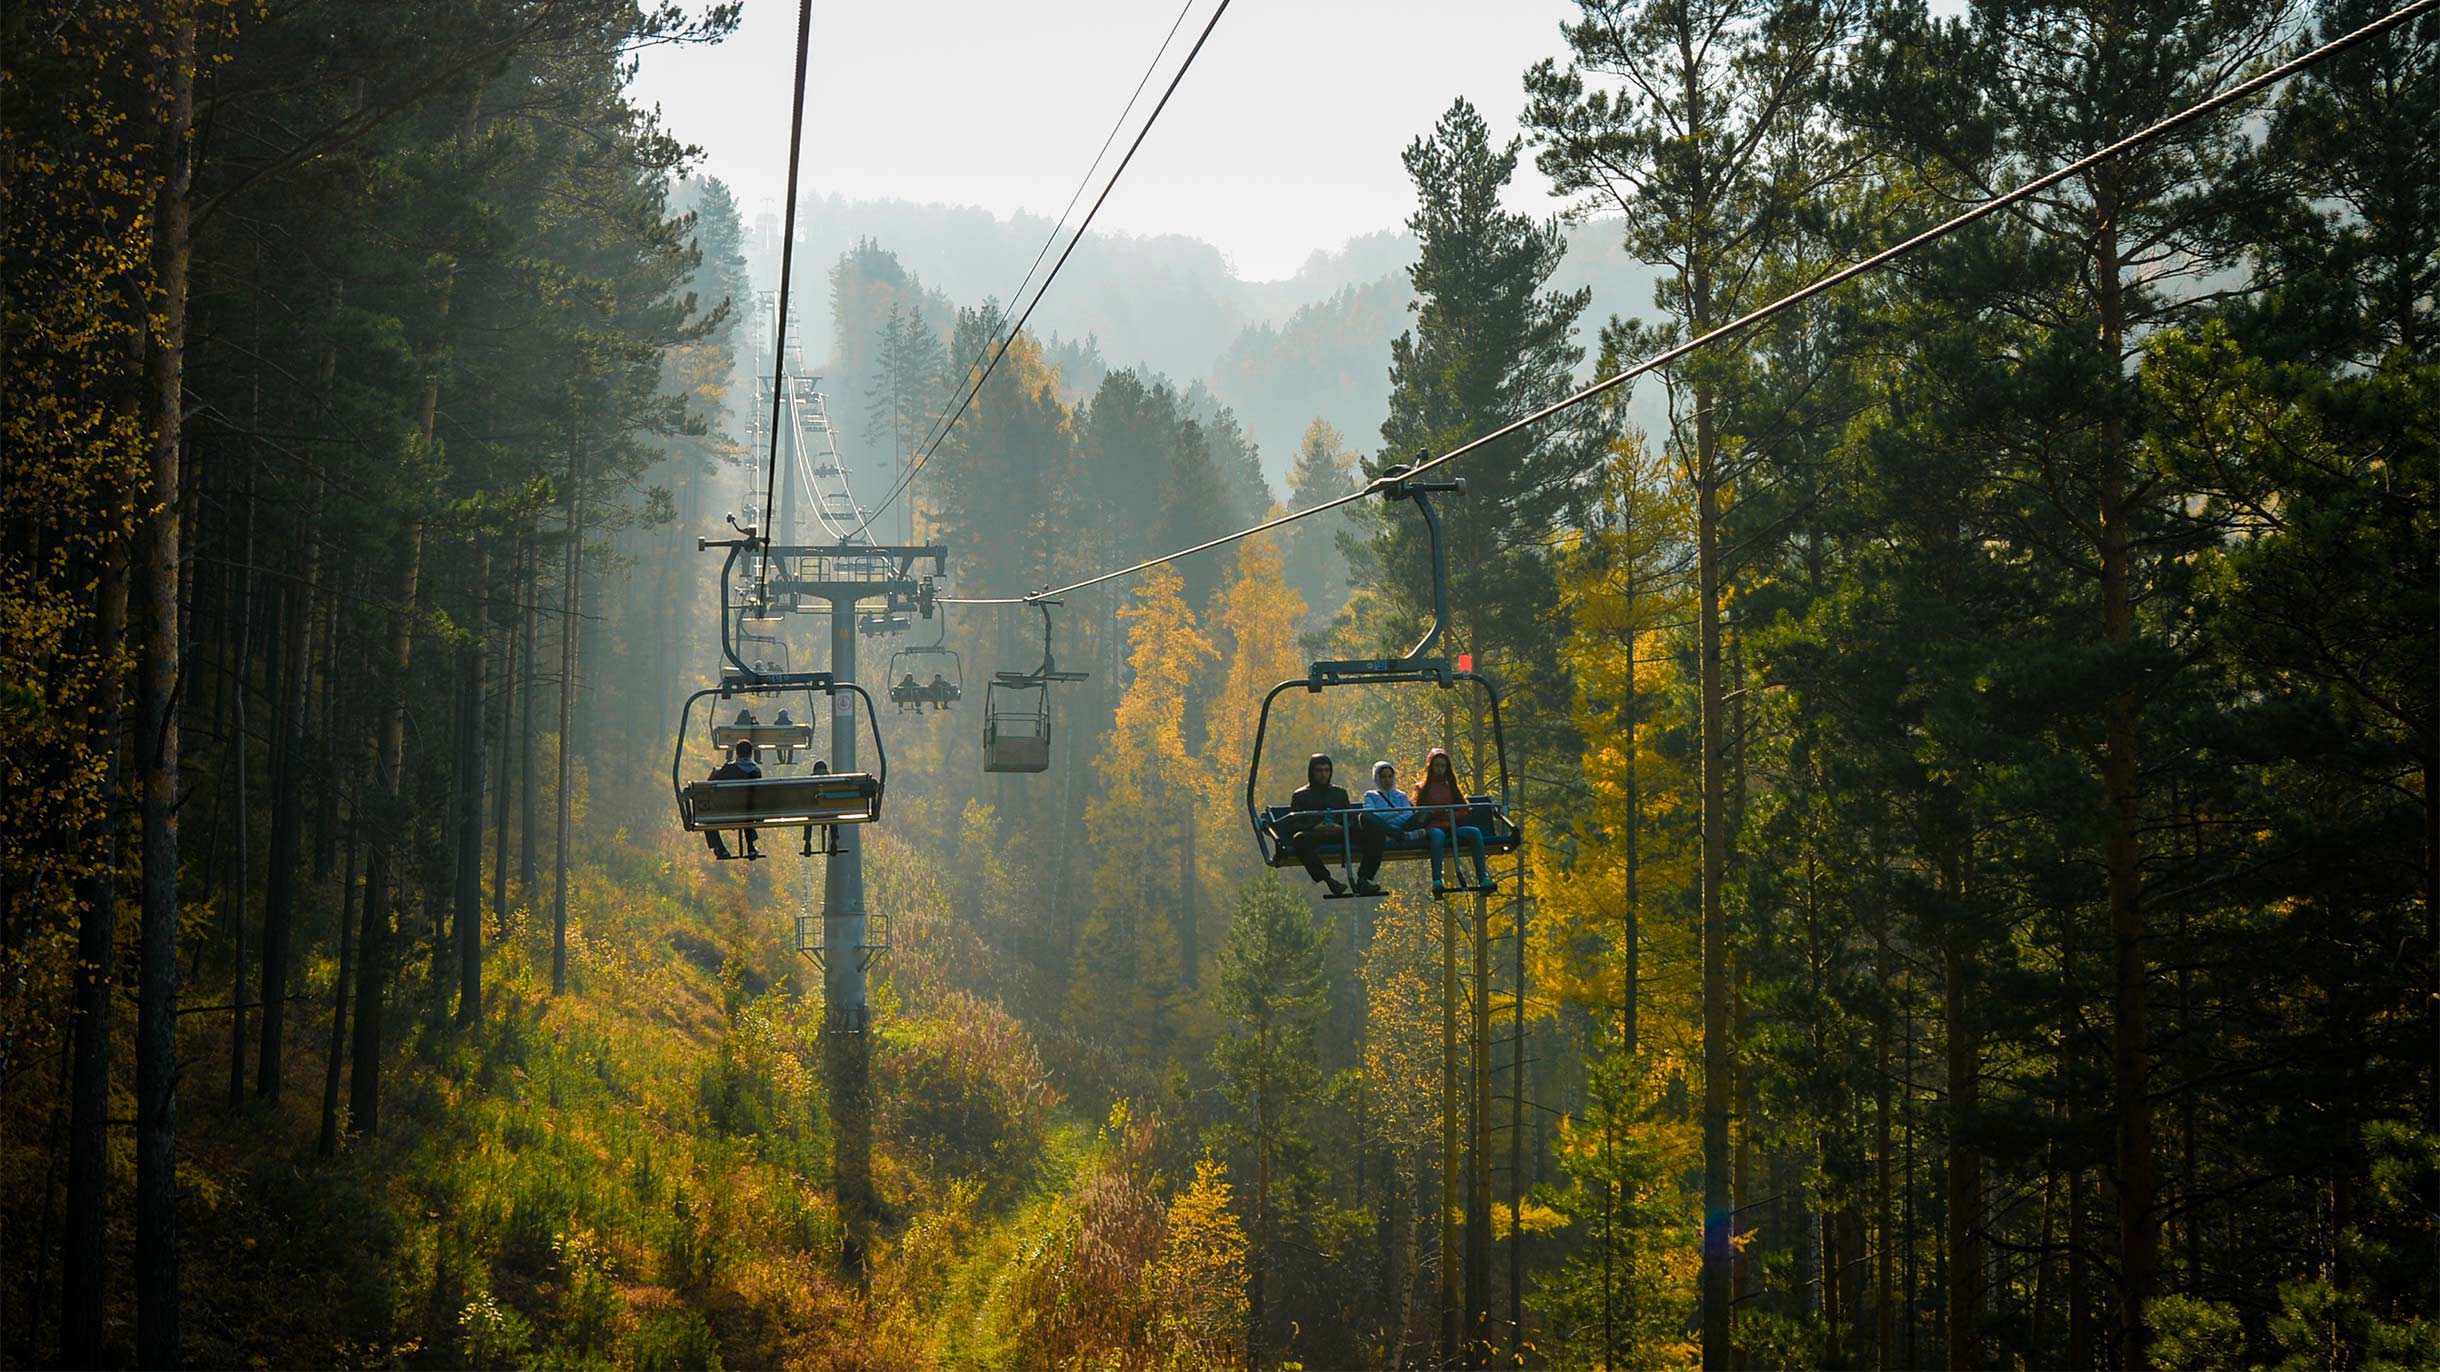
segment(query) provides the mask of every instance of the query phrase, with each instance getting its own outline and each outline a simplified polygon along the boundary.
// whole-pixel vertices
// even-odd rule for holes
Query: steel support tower
[[[841,1271],[862,1286],[875,1218],[870,1166],[871,1142],[869,968],[887,942],[871,938],[861,868],[861,825],[834,828],[836,849],[826,860],[820,946],[810,951],[822,970],[824,997],[824,1074],[834,1126],[834,1192],[842,1227]],[[768,546],[769,569],[760,591],[775,604],[796,604],[805,613],[829,613],[832,677],[843,682],[856,680],[857,608],[866,601],[881,600],[893,608],[915,609],[921,584],[918,564],[929,563],[933,577],[945,574],[945,547],[858,545]],[[833,695],[831,767],[842,774],[859,770],[854,693]]]

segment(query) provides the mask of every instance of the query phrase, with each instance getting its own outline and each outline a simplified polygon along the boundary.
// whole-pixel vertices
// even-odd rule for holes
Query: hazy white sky
[[[1524,68],[1561,50],[1558,24],[1575,6],[1562,0],[1235,0],[1095,224],[1095,231],[1190,234],[1216,244],[1249,280],[1289,276],[1312,251],[1403,222],[1412,202],[1398,153],[1461,93],[1474,101],[1499,136],[1514,133]],[[926,3],[814,0],[802,184],[810,191],[1058,215],[1178,11],[1178,0],[930,0]],[[673,133],[705,149],[704,170],[729,182],[750,218],[783,196],[795,8],[789,0],[746,0],[741,29],[721,46],[644,53],[637,97],[660,106]],[[1219,0],[1196,0],[1099,176],[1106,175]],[[1556,208],[1529,156],[1518,173],[1512,205],[1537,210]]]

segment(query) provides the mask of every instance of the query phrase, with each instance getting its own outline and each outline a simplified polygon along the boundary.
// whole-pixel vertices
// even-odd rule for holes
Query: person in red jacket
[[[1423,779],[1413,797],[1430,850],[1434,895],[1442,895],[1449,889],[1495,891],[1497,885],[1488,878],[1485,840],[1480,828],[1463,822],[1470,807],[1467,796],[1454,777],[1453,762],[1445,749],[1433,748],[1427,756]],[[1477,877],[1475,887],[1448,887],[1443,884],[1443,856],[1452,846],[1470,848]]]

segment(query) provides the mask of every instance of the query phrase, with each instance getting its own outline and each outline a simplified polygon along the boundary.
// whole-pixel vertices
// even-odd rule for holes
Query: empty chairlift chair
[[[984,771],[988,773],[1039,773],[1049,768],[1050,712],[1047,684],[1030,679],[1026,674],[1000,673],[987,685],[984,725]]]
[[[989,773],[1039,773],[1048,770],[1051,733],[1051,684],[1084,681],[1087,673],[1058,671],[1052,651],[1050,607],[1061,602],[1053,600],[1031,601],[1043,614],[1045,651],[1041,667],[1031,672],[997,671],[986,689],[984,716],[984,772]]]

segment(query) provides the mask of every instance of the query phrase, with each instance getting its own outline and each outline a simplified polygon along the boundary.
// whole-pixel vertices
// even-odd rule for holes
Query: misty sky
[[[1187,234],[1218,245],[1247,280],[1290,276],[1312,251],[1403,222],[1412,200],[1398,153],[1461,93],[1475,101],[1498,136],[1514,133],[1524,68],[1561,50],[1558,23],[1575,8],[1568,0],[1235,0],[1096,223],[1096,231]],[[803,177],[807,190],[1058,215],[1177,12],[1177,0],[935,0],[917,4],[815,0]],[[704,170],[731,183],[748,217],[779,204],[783,191],[796,6],[785,0],[747,0],[740,32],[720,46],[643,53],[637,98],[660,105],[673,133],[705,149]],[[1196,0],[1094,185],[1107,174],[1218,0]],[[1529,157],[1519,172],[1512,205],[1538,211],[1556,208]]]

